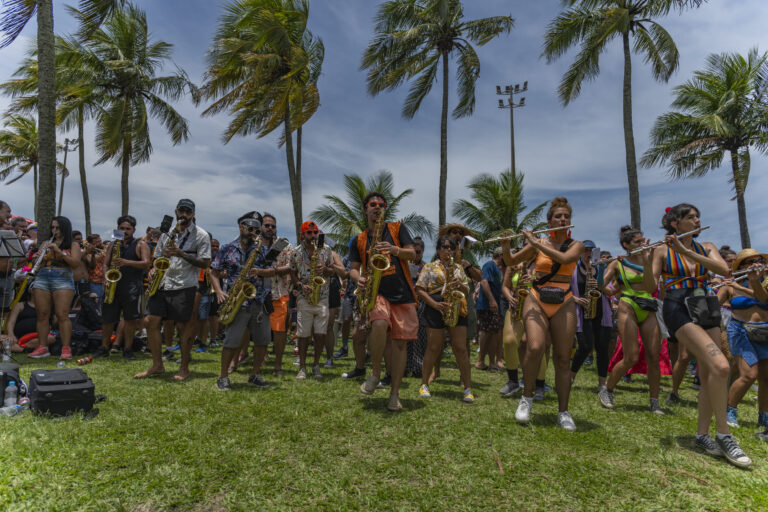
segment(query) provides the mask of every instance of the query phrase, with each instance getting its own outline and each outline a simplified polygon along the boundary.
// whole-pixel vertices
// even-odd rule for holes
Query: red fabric
[[[672,369],[669,354],[667,339],[662,339],[662,343],[660,351],[660,365],[661,375],[672,375]],[[626,373],[631,374],[647,374],[647,365],[645,359],[645,355],[642,340],[638,333],[639,353],[638,362]],[[623,359],[623,354],[621,338],[620,335],[617,340],[615,351],[609,363],[609,372],[612,371],[616,364]]]
[[[18,339],[17,344],[22,347],[26,349],[26,344],[30,341],[37,338],[37,332],[33,332],[25,335]]]

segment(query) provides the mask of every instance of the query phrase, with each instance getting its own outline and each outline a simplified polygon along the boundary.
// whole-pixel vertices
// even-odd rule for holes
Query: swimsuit
[[[673,335],[683,326],[693,321],[687,308],[685,298],[693,296],[697,293],[704,293],[707,283],[707,269],[702,265],[697,263],[692,267],[672,248],[668,246],[665,264],[662,270],[662,275],[666,292],[663,307],[663,321]],[[703,246],[693,241],[692,246],[693,251],[704,256],[708,256]]]
[[[561,307],[572,302],[573,293],[571,287],[571,280],[577,261],[565,264],[556,264],[550,257],[539,251],[536,258],[535,269],[538,280],[532,285],[531,294],[536,300],[547,317],[551,318],[559,311]],[[542,303],[540,289],[542,285],[559,288],[563,290],[565,295],[562,303],[558,304]],[[555,267],[556,271],[553,276],[543,282],[540,281],[541,278],[552,273],[553,267]],[[568,239],[559,250],[564,252],[572,240]]]
[[[651,311],[655,311],[655,309],[646,309],[639,303],[645,303],[646,307],[650,307],[650,304],[644,301],[652,301],[655,305],[655,300],[651,294],[644,290],[636,290],[631,287],[632,284],[638,284],[643,282],[643,266],[635,265],[629,262],[624,262],[618,261],[618,268],[620,280],[623,287],[622,294],[620,300],[625,302],[631,307],[635,314],[638,325],[643,323],[646,319]]]

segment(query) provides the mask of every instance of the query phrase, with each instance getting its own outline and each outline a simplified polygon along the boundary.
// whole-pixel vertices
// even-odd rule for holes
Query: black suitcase
[[[29,384],[29,394],[31,410],[36,413],[47,413],[59,416],[70,414],[76,411],[89,412],[93,407],[95,400],[93,381],[80,369],[53,369],[49,370],[36,370],[32,371]]]

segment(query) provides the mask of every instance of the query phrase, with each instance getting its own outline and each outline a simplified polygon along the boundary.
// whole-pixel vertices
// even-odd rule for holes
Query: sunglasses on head
[[[376,207],[384,208],[386,207],[386,203],[384,202],[372,201],[368,203],[368,206],[371,207],[375,208]]]

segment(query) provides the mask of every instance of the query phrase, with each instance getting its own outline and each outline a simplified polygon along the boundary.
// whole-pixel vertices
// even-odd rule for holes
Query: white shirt
[[[171,257],[169,267],[160,285],[161,290],[178,290],[197,286],[200,272],[200,268],[193,265],[179,257]],[[198,259],[211,259],[211,247],[209,234],[202,228],[191,222],[188,229],[176,236],[175,245],[185,253],[192,255]],[[168,234],[162,233],[154,252],[153,256],[157,258],[162,256],[170,239]]]

